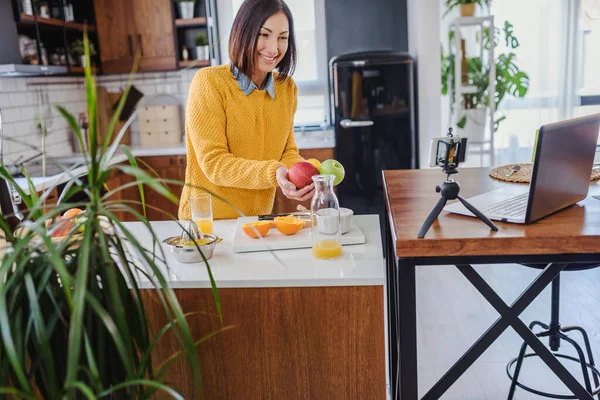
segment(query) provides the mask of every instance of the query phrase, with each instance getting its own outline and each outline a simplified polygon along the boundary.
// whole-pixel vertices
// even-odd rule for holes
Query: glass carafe
[[[337,198],[333,190],[333,184],[335,179],[335,175],[316,175],[312,177],[315,186],[315,192],[311,202],[311,221],[312,247],[314,257],[326,259],[334,258],[340,256],[342,252],[341,241],[341,233],[339,203]]]

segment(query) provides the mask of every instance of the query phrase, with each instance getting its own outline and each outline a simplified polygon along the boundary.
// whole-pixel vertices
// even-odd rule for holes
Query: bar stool
[[[580,364],[586,390],[593,395],[598,395],[598,400],[600,400],[600,371],[596,368],[587,333],[581,326],[561,326],[559,320],[560,278],[560,274],[552,281],[551,292],[551,319],[549,325],[536,321],[531,322],[529,327],[532,331],[536,326],[542,328],[541,332],[535,333],[537,337],[548,337],[550,350],[554,352],[555,357],[576,362]],[[577,399],[577,396],[551,393],[529,387],[519,382],[518,379],[524,359],[537,356],[536,352],[526,354],[527,344],[524,342],[517,357],[509,361],[506,368],[507,374],[512,381],[507,400],[512,400],[517,386],[531,393],[545,397],[559,399]],[[558,353],[561,339],[574,346],[578,356],[576,357]],[[563,271],[578,271],[596,268],[599,264],[569,264]],[[577,342],[565,334],[572,331],[580,333],[583,339],[585,353]],[[547,265],[537,264],[522,264],[522,265],[542,270]],[[590,371],[595,385],[592,390],[589,373]],[[514,374],[512,368],[515,364]]]

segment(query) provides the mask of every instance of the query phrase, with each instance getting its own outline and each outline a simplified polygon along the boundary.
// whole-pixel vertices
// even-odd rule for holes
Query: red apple
[[[295,164],[289,169],[288,174],[288,180],[294,184],[298,190],[311,184],[312,182],[312,176],[319,174],[319,170],[312,164],[308,162],[300,162]]]

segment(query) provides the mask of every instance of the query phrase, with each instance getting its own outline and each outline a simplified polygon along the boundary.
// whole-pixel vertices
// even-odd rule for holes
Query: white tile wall
[[[71,153],[69,142],[69,129],[62,117],[53,111],[56,105],[61,104],[71,112],[75,114],[85,110],[85,106],[79,103],[79,92],[83,91],[83,80],[79,78],[56,78],[54,79],[73,83],[58,91],[56,85],[46,85],[50,78],[43,77],[41,78],[0,78],[0,105],[3,109],[4,125],[4,155],[6,163],[18,162],[38,153],[42,150],[41,131],[39,122],[41,114],[45,124],[47,135],[47,155],[52,156],[63,156]]]
[[[0,105],[3,109],[4,123],[4,155],[6,163],[14,163],[40,152],[42,145],[38,117],[41,114],[45,123],[47,134],[46,154],[50,157],[59,157],[72,155],[71,140],[72,134],[67,122],[56,109],[56,105],[61,105],[77,118],[79,114],[86,112],[84,78],[62,77],[36,77],[34,78],[0,78]],[[176,100],[182,107],[182,119],[187,98],[189,85],[197,69],[175,72],[137,73],[133,85],[147,97],[148,104],[171,104]],[[104,86],[111,92],[119,92],[126,86],[129,76],[125,75],[98,76],[97,84]],[[139,129],[136,121],[131,126],[131,134],[132,145],[139,144]]]
[[[182,106],[182,126],[184,126],[183,121],[189,86],[197,69],[192,69],[173,72],[141,73],[136,74],[133,85],[147,97],[143,100],[151,104],[171,104],[175,101]],[[114,75],[98,77],[98,85],[106,86],[109,92],[118,92],[124,89],[130,76],[125,74],[123,75]],[[132,145],[139,145],[139,126],[136,119],[130,127]]]

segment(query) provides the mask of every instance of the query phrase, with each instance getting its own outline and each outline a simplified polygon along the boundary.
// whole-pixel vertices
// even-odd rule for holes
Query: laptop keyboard
[[[483,214],[490,215],[494,215],[508,217],[521,217],[525,215],[526,211],[529,194],[529,191],[514,197],[494,204],[482,210]]]

